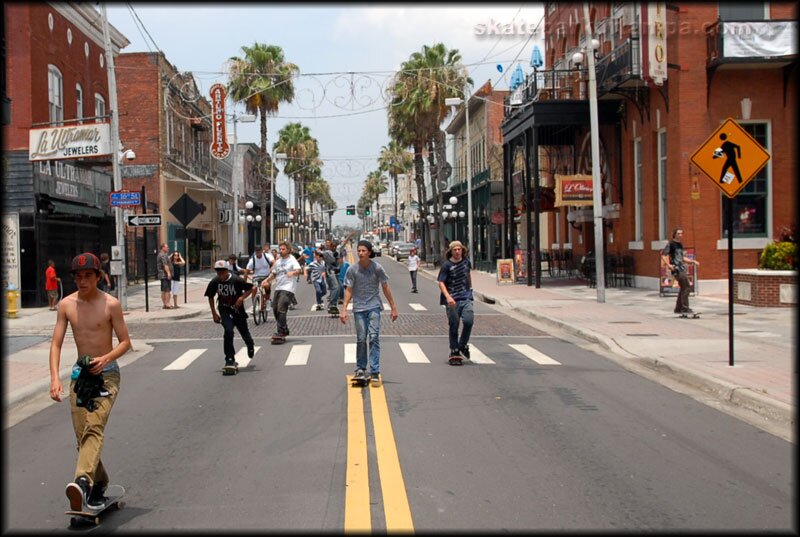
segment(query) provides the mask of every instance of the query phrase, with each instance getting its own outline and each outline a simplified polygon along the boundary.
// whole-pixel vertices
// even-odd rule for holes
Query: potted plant
[[[793,270],[797,268],[798,262],[798,248],[795,239],[795,227],[793,226],[783,226],[777,234],[778,238],[763,249],[759,257],[759,268],[769,270]]]

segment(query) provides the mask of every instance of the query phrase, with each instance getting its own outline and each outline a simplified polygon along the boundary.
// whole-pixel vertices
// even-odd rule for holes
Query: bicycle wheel
[[[253,298],[253,317],[255,325],[259,325],[262,319],[260,310],[261,298],[260,293],[257,293]]]

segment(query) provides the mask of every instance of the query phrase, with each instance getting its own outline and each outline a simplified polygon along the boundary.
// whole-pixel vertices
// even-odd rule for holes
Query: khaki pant
[[[92,484],[97,483],[108,484],[109,478],[100,458],[101,452],[104,442],[104,430],[119,390],[120,380],[120,373],[103,373],[103,379],[105,390],[109,392],[108,396],[96,398],[97,407],[92,413],[77,405],[77,398],[74,390],[75,380],[70,383],[70,399],[72,420],[77,442],[78,458],[75,474],[75,479],[82,476],[86,476]]]

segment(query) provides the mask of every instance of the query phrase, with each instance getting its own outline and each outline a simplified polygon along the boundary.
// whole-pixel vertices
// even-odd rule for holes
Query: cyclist
[[[268,283],[266,286],[261,286],[261,282],[266,279],[270,272],[272,264],[266,254],[265,254],[261,245],[257,245],[254,253],[249,260],[245,269],[245,275],[252,275],[253,284],[259,288],[262,294],[261,311],[265,311],[267,301],[270,295],[270,288]]]

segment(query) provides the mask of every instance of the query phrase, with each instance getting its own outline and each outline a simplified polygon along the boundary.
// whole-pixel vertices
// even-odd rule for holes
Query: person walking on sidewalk
[[[416,253],[416,248],[411,248],[408,259],[408,268],[411,279],[412,285],[411,293],[417,293],[417,272],[419,265],[420,259]]]
[[[314,254],[314,260],[304,268],[307,275],[311,280],[315,290],[316,300],[316,310],[320,311],[324,309],[323,299],[327,291],[326,280],[327,271],[325,262],[321,251],[317,250]]]
[[[172,307],[176,309],[179,308],[178,303],[178,296],[180,292],[180,281],[182,273],[182,268],[186,263],[179,251],[174,251],[171,257],[171,261],[173,266],[173,275],[171,281],[171,293],[174,303]]]
[[[104,445],[104,431],[120,387],[120,371],[117,359],[131,349],[131,342],[120,303],[115,297],[99,291],[98,286],[101,276],[101,262],[95,254],[86,252],[73,258],[70,268],[78,290],[63,299],[58,310],[49,356],[50,376],[50,398],[60,403],[63,390],[60,374],[60,362],[62,347],[68,324],[71,329],[78,355],[77,362],[73,367],[70,388],[70,402],[72,422],[77,442],[78,456],[73,482],[68,484],[65,491],[70,503],[70,509],[76,511],[104,505],[106,501],[104,494],[109,482],[109,475],[101,459],[101,452]],[[117,336],[117,346],[113,345],[112,332]]]
[[[353,299],[353,315],[355,320],[357,341],[355,378],[362,378],[366,377],[367,357],[367,342],[369,342],[369,377],[374,382],[380,382],[380,335],[382,303],[378,292],[381,287],[391,307],[390,315],[393,322],[398,318],[398,312],[388,282],[389,278],[382,266],[371,259],[375,257],[372,242],[365,240],[359,240],[356,250],[359,261],[348,268],[344,281],[345,291],[343,306],[339,318],[344,325],[347,321],[347,306]]]
[[[461,241],[451,241],[446,254],[446,260],[442,265],[437,279],[440,290],[440,304],[445,306],[449,327],[449,344],[450,350],[449,361],[452,366],[461,362],[462,357],[469,359],[470,353],[468,344],[474,320],[473,305],[473,297],[471,277],[471,267],[469,259],[465,258],[466,250]],[[460,321],[463,326],[460,338],[458,332]]]
[[[167,243],[163,243],[160,248],[160,251],[157,257],[157,276],[160,280],[162,305],[163,309],[171,309],[170,303],[170,299],[172,284],[171,286],[173,272],[173,268],[169,254],[169,248]]]
[[[273,266],[269,277],[262,282],[262,286],[271,286],[273,293],[272,303],[274,316],[276,320],[276,331],[272,338],[284,338],[289,335],[287,312],[292,304],[296,304],[295,295],[296,287],[299,277],[303,272],[297,259],[291,254],[292,248],[288,240],[279,244],[279,257]]]
[[[686,257],[682,242],[684,230],[679,227],[674,229],[672,234],[672,238],[662,252],[662,260],[666,263],[668,268],[679,284],[679,291],[674,310],[675,314],[693,314],[694,312],[689,306],[689,296],[691,284],[688,275],[688,270],[686,264],[693,264],[699,267],[699,262],[693,259]]]
[[[109,294],[114,290],[114,281],[110,274],[110,259],[108,253],[100,253],[101,268],[101,279],[98,285],[98,289]]]
[[[246,298],[251,296],[257,291],[252,283],[246,282],[240,277],[231,273],[228,263],[224,260],[217,260],[214,266],[217,275],[211,279],[204,294],[208,299],[214,323],[221,323],[224,329],[223,348],[226,367],[239,366],[235,360],[234,337],[234,326],[246,344],[248,357],[253,359],[254,353],[254,341],[249,330],[244,302]],[[216,295],[219,313],[215,307],[214,299]]]
[[[55,267],[55,263],[52,259],[48,259],[48,268],[45,271],[45,289],[48,297],[49,307],[49,311],[55,311],[58,295],[59,284],[62,280],[57,275]]]

